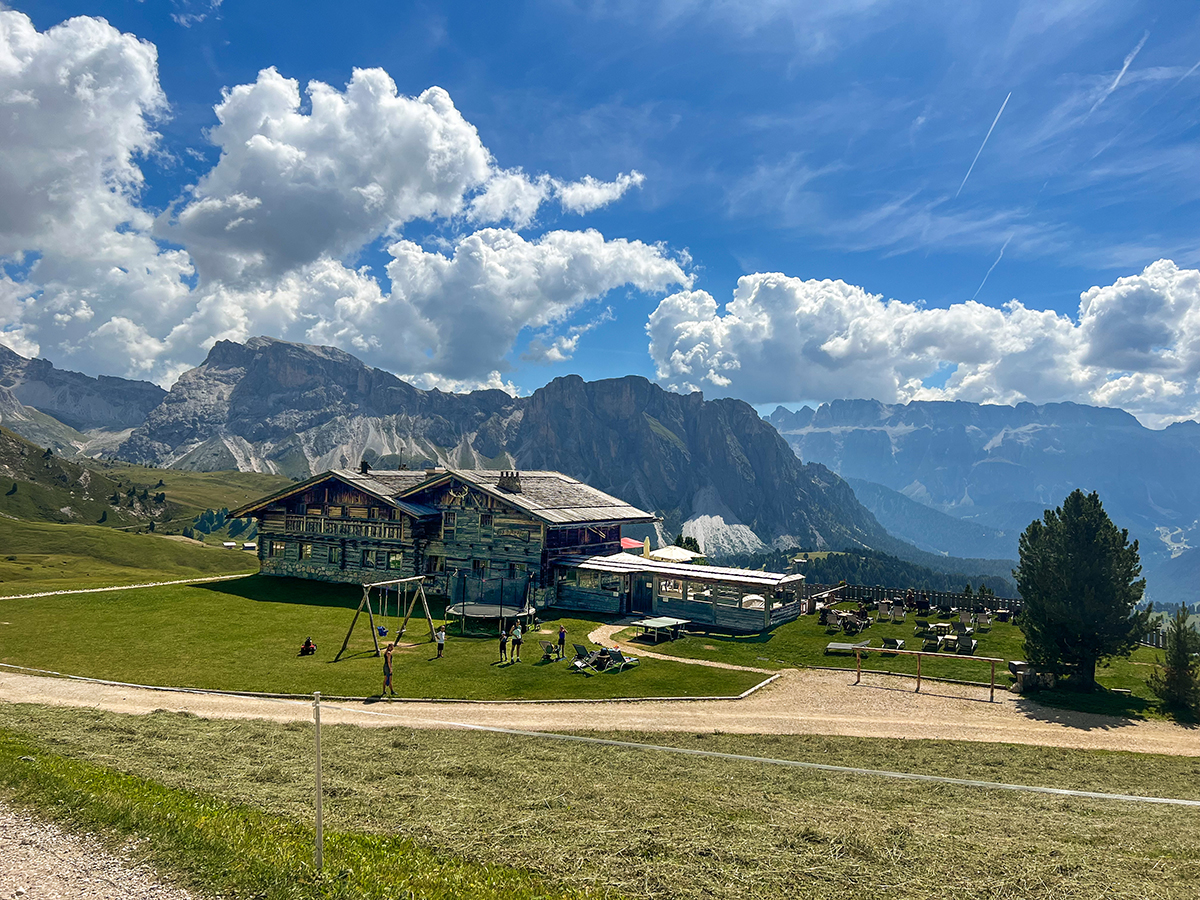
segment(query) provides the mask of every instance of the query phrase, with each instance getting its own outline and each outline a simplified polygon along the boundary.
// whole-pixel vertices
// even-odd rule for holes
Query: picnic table
[[[631,624],[641,629],[640,633],[644,635],[652,635],[656,644],[661,633],[665,631],[669,639],[677,639],[683,627],[690,624],[690,620],[662,616],[638,620]]]

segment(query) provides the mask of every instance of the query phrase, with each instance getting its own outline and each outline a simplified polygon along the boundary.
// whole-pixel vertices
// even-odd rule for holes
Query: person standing
[[[388,643],[383,655],[384,665],[384,678],[383,689],[381,692],[381,698],[387,693],[394,698],[394,691],[392,683],[393,669],[393,661],[394,643]]]
[[[565,657],[565,647],[567,631],[564,625],[561,624],[558,632],[557,649],[558,654],[557,658],[561,660]]]
[[[507,631],[504,627],[502,622],[500,630],[500,636],[499,640],[500,644],[500,662],[505,662],[508,658],[507,648],[508,644],[509,636]]]
[[[512,662],[520,662],[520,658],[521,646],[523,642],[523,635],[520,623],[518,622],[513,626],[511,639],[512,643]]]
[[[442,658],[446,639],[446,633],[445,626],[441,625],[435,633],[435,638],[437,645],[437,651],[436,658]]]

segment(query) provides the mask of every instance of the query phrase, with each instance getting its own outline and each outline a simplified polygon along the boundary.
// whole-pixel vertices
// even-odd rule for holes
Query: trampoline
[[[459,602],[448,605],[446,609],[446,614],[465,618],[483,618],[498,619],[528,617],[532,617],[535,611],[531,608],[522,608],[475,602]]]

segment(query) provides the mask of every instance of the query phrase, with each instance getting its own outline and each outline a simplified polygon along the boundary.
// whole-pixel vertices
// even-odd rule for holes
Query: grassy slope
[[[806,665],[854,668],[854,654],[824,654],[829,642],[855,642],[868,639],[878,651],[885,636],[905,639],[907,649],[921,649],[921,640],[913,635],[915,617],[910,614],[904,624],[875,623],[857,637],[848,637],[819,625],[816,616],[806,616],[766,633],[746,636],[694,635],[672,642],[663,642],[656,650],[665,654],[771,668]],[[1104,693],[1094,698],[1063,691],[1042,693],[1038,698],[1049,704],[1117,715],[1141,715],[1153,710],[1156,699],[1145,682],[1154,668],[1155,651],[1142,647],[1128,659],[1115,659],[1097,670],[1097,682],[1104,687],[1131,690],[1131,696]],[[977,633],[976,657],[996,657],[1006,661],[997,665],[997,683],[1008,686],[1007,660],[1024,659],[1023,633],[1013,624],[994,622],[990,628]],[[946,652],[937,657],[927,657],[922,660],[922,675],[987,683],[991,664]],[[888,655],[877,652],[864,656],[864,668],[916,675],[916,657]],[[633,637],[632,629],[621,637]]]
[[[406,838],[440,858],[464,858],[468,864],[517,866],[562,886],[665,898],[775,898],[944,897],[1038,900],[1082,898],[1193,898],[1200,879],[1200,818],[1185,809],[926,784],[482,733],[331,727],[323,729],[327,828],[378,835],[381,843]],[[207,720],[167,713],[130,717],[83,710],[0,706],[0,727],[17,731],[41,752],[54,751],[164,782],[171,787],[301,824],[311,819],[311,726]],[[1176,797],[1200,798],[1200,759],[989,744],[824,737],[623,733],[604,736],[728,752],[1025,784]]]
[[[153,535],[136,535],[98,526],[68,525],[22,522],[0,517],[0,592],[0,596],[35,592],[139,583],[255,571],[259,565],[252,554],[206,547]]]
[[[366,616],[361,617],[347,656],[334,662],[362,593],[358,587],[261,576],[200,586],[181,585],[119,592],[0,601],[2,662],[138,683],[303,694],[318,690],[330,695],[368,696],[380,691],[382,663],[374,654]],[[396,652],[395,690],[399,696],[491,699],[638,696],[703,696],[738,694],[762,680],[762,675],[649,660],[623,672],[588,675],[571,672],[564,662],[543,662],[535,640],[526,641],[522,664],[497,666],[497,643],[492,637],[462,638],[451,628],[445,658],[436,661],[423,617],[412,623],[408,638],[423,643]],[[572,640],[581,641],[597,623],[567,618],[550,624],[541,639],[551,639],[559,621],[565,622]],[[319,646],[317,656],[300,658],[296,650],[307,635]],[[394,629],[399,620],[389,615],[385,624]]]
[[[168,500],[179,508],[177,519],[185,518],[190,519],[206,509],[235,508],[291,484],[292,480],[283,476],[246,472],[227,471],[217,472],[198,472],[144,467],[120,462],[97,461],[88,464],[108,477],[138,484],[155,485],[162,479],[164,486],[156,489],[165,492]]]

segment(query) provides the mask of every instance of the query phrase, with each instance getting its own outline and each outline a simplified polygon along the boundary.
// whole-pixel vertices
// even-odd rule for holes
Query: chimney
[[[500,475],[497,483],[497,487],[502,490],[512,493],[521,493],[522,491],[519,472],[503,470]]]
[[[360,474],[365,475],[369,474],[370,470],[370,466],[365,458],[360,461]]]

